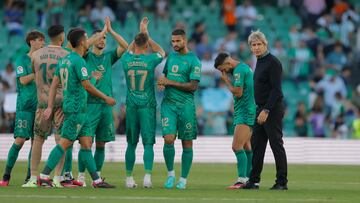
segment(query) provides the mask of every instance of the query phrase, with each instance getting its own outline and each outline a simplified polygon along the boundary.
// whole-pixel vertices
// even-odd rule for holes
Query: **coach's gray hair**
[[[250,44],[254,41],[259,40],[265,44],[266,46],[268,43],[268,42],[264,34],[265,33],[263,33],[259,30],[255,30],[257,31],[252,31],[248,38],[248,43],[250,47],[252,45]]]

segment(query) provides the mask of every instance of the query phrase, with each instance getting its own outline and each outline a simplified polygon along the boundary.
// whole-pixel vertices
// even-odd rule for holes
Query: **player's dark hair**
[[[74,48],[78,47],[80,42],[83,37],[85,37],[86,32],[83,29],[79,28],[71,32],[68,36],[71,46]]]
[[[35,40],[39,38],[41,38],[45,39],[45,35],[42,33],[36,30],[32,31],[31,30],[28,34],[27,32],[26,38],[26,42],[29,47],[30,47],[30,41]]]
[[[62,33],[64,32],[64,27],[61,25],[53,25],[49,27],[47,31],[48,35],[51,39],[56,37]]]
[[[69,36],[73,31],[81,29],[76,27],[75,28],[71,28],[68,32],[67,35],[67,39],[69,42]]]
[[[175,29],[172,33],[172,35],[180,35],[185,37],[186,35],[185,31],[182,29]]]
[[[146,45],[148,41],[148,35],[144,33],[140,33],[136,35],[134,41],[135,45],[138,47],[142,47]]]
[[[215,60],[214,66],[217,70],[218,66],[222,65],[227,57],[229,57],[229,54],[225,53],[219,53]]]

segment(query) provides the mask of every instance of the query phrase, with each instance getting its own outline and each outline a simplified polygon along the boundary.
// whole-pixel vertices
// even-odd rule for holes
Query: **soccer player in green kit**
[[[54,147],[49,156],[48,160],[44,169],[40,175],[39,182],[42,186],[52,187],[52,183],[49,177],[49,175],[61,158],[68,147],[72,145],[75,140],[78,139],[81,145],[80,153],[78,161],[83,162],[91,175],[93,181],[92,186],[96,188],[112,188],[115,187],[103,181],[96,172],[96,165],[91,150],[92,140],[90,123],[86,119],[87,115],[86,113],[88,92],[104,100],[106,104],[113,106],[116,103],[114,99],[104,94],[97,89],[90,83],[87,69],[87,65],[85,61],[82,57],[88,49],[87,38],[86,32],[81,29],[71,32],[69,38],[74,52],[72,52],[63,59],[58,65],[50,89],[48,106],[44,113],[44,118],[49,119],[52,113],[55,97],[56,90],[61,81],[64,95],[63,108],[65,116],[61,137],[59,144]]]
[[[221,53],[216,57],[214,67],[222,72],[221,78],[225,83],[228,88],[233,95],[234,99],[234,122],[235,130],[233,138],[232,149],[235,154],[237,161],[238,180],[235,184],[228,187],[228,189],[239,189],[244,187],[249,178],[252,164],[252,154],[250,141],[252,126],[254,125],[256,113],[256,107],[254,95],[253,73],[250,67],[244,63],[231,58],[227,53]],[[227,75],[232,74],[233,78],[232,82]]]
[[[145,175],[143,181],[143,188],[152,188],[151,175],[153,167],[154,153],[153,146],[155,142],[156,118],[156,106],[154,72],[156,67],[162,60],[165,55],[165,51],[149,36],[147,28],[149,20],[145,17],[140,24],[140,33],[136,35],[134,40],[131,44],[128,51],[122,56],[121,60],[126,78],[127,89],[126,106],[126,125],[127,147],[125,156],[126,164],[126,182],[125,186],[128,188],[133,188],[137,187],[132,174],[135,162],[135,152],[139,139],[139,135],[141,132],[142,141],[144,148],[144,153],[143,158],[145,171]],[[148,48],[150,46],[153,53],[151,54],[147,54]]]
[[[174,143],[177,135],[182,141],[183,152],[182,155],[182,168],[180,180],[175,187],[179,189],[186,189],[186,181],[191,167],[193,156],[193,151],[192,149],[193,141],[197,136],[196,110],[194,102],[194,92],[197,90],[201,75],[201,65],[200,61],[193,52],[189,51],[186,45],[187,43],[185,31],[180,29],[177,29],[172,32],[172,45],[175,52],[170,54],[167,59],[163,72],[166,75],[158,80],[158,89],[161,90],[165,88],[165,96],[162,102],[161,108],[162,126],[163,135],[165,143],[164,145],[163,152],[168,173],[168,177],[164,185],[164,187],[168,189],[173,188],[175,180],[174,161],[175,152]]]
[[[11,172],[13,168],[18,157],[18,154],[26,140],[33,139],[33,127],[35,114],[37,103],[36,85],[34,81],[34,74],[32,70],[31,63],[31,56],[33,52],[43,47],[44,46],[45,38],[44,34],[38,31],[32,31],[27,34],[26,39],[26,44],[30,47],[30,51],[26,54],[19,56],[16,60],[16,82],[18,94],[17,98],[16,107],[16,116],[14,136],[15,140],[9,151],[4,174],[3,178],[0,182],[0,186],[8,186],[9,184]],[[27,180],[30,176],[30,166],[31,148],[29,154]]]
[[[92,47],[92,50],[83,56],[88,65],[89,73],[93,74],[97,72],[103,76],[93,85],[99,90],[107,96],[112,96],[112,67],[128,48],[128,43],[117,33],[112,28],[110,20],[107,16],[105,20],[105,25],[104,29],[117,41],[119,45],[116,49],[104,52],[106,45],[106,35],[95,41]],[[91,135],[95,136],[96,146],[94,157],[98,174],[99,176],[104,163],[105,155],[105,146],[106,142],[115,141],[115,133],[112,107],[108,105],[98,97],[89,94],[88,101],[88,105],[87,118],[92,130]],[[85,183],[85,168],[79,161],[79,170],[78,181],[84,183]],[[101,30],[97,30],[92,34],[100,33],[103,31]]]

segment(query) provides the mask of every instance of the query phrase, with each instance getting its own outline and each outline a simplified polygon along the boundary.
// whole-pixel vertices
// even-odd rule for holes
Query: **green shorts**
[[[233,125],[235,126],[241,124],[247,125],[248,126],[252,128],[254,124],[255,120],[255,116],[249,116],[251,117],[243,116],[235,116],[234,119]]]
[[[126,132],[127,142],[131,144],[136,144],[137,142],[138,144],[140,132],[141,133],[142,141],[143,144],[154,144],[155,142],[156,119],[156,107],[141,107],[128,106],[130,105],[126,106]]]
[[[95,136],[97,142],[98,141],[103,142],[107,142],[114,141],[115,139],[115,131],[113,115],[112,111],[112,107],[106,104],[99,103],[96,103],[92,104],[88,104],[87,107],[87,124],[88,122],[91,128],[90,134],[91,136]]]
[[[91,128],[89,124],[86,119],[87,115],[86,113],[64,113],[65,117],[64,122],[62,128],[61,137],[67,139],[71,141],[75,141],[78,137],[85,136],[91,136]]]
[[[18,111],[20,112],[16,112],[15,126],[14,133],[14,138],[18,138],[17,137],[23,138],[27,140],[31,138],[33,138],[34,132],[33,134],[33,129],[35,116],[35,112]]]
[[[194,103],[189,103],[182,105],[176,105],[172,103],[163,102],[161,105],[161,114],[162,132],[164,136],[171,134],[177,135],[179,139],[184,140],[193,140],[197,138],[197,128],[196,111]]]

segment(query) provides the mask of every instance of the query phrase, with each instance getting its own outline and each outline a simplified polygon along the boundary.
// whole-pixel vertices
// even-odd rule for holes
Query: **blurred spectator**
[[[347,59],[346,55],[343,50],[342,44],[340,43],[336,43],[332,52],[327,55],[326,60],[326,61],[328,68],[330,68],[334,69],[340,72],[347,63]]]
[[[203,131],[208,132],[205,134],[214,135],[224,135],[228,134],[227,130],[226,119],[226,112],[208,112],[206,121],[205,130]]]
[[[352,98],[352,102],[355,106],[356,108],[360,110],[360,84],[359,84],[354,91]]]
[[[239,48],[237,58],[245,62],[246,64],[250,65],[252,64],[252,60],[251,62],[253,56],[250,50],[246,41],[241,41],[239,44]]]
[[[195,41],[197,45],[198,44],[202,41],[203,34],[204,35],[205,33],[205,24],[202,22],[196,22],[194,25],[194,32],[192,34],[190,39]]]
[[[78,18],[77,16],[78,23],[83,25],[91,22],[91,16],[90,18],[91,14],[92,8],[91,4],[87,3],[83,5],[80,9],[78,13]]]
[[[333,38],[336,40],[340,40],[340,41],[346,48],[350,47],[350,43],[353,37],[354,37],[353,34],[355,30],[355,26],[353,22],[347,19],[343,19],[341,15],[339,14],[337,14],[333,23],[330,24],[329,29],[332,34],[332,38]]]
[[[335,122],[332,126],[332,137],[341,139],[345,139],[348,138],[349,129],[345,122],[345,116],[342,112],[342,114],[338,115]]]
[[[231,54],[232,55],[236,54],[238,45],[237,40],[237,33],[235,32],[229,32],[225,37],[217,39],[216,43],[215,44],[215,49],[219,52],[223,51]]]
[[[13,133],[14,129],[16,102],[16,93],[12,93],[14,92],[10,90],[10,87],[6,80],[2,80],[1,90],[3,98],[0,98],[2,101],[1,100],[2,105],[1,108],[3,115],[2,132],[5,133]]]
[[[341,94],[340,92],[336,92],[335,95],[335,101],[334,101],[332,106],[331,107],[331,121],[335,121],[339,116],[344,114],[345,112],[345,108],[344,99]]]
[[[315,101],[315,102],[311,110],[310,121],[310,122],[312,129],[312,133],[314,137],[322,138],[326,137],[325,132],[325,114],[323,110],[323,106],[324,104],[323,99],[320,95]]]
[[[126,130],[126,106],[123,104],[121,104],[120,107],[120,112],[118,118],[118,122],[119,122],[117,126],[118,126],[116,130],[117,135],[118,134],[122,134],[121,135],[125,134]]]
[[[335,0],[334,5],[332,9],[332,12],[336,15],[340,15],[340,16],[348,10],[349,6],[347,2],[342,0]]]
[[[24,8],[20,7],[23,5],[21,3],[14,1],[7,1],[9,2],[5,5],[4,14],[3,20],[9,32],[9,34],[8,41],[12,36],[16,35],[23,36],[24,28],[23,29]]]
[[[50,25],[59,25],[63,24],[63,14],[64,10],[63,9],[66,3],[66,0],[48,0],[48,7],[47,7],[49,18]]]
[[[290,50],[290,54],[292,63],[293,64],[291,74],[293,79],[297,81],[301,81],[308,78],[310,71],[310,63],[313,58],[313,56],[311,50],[307,47],[305,42],[301,40],[298,45],[299,46]]]
[[[251,1],[249,0],[245,0],[242,5],[239,5],[236,10],[236,17],[240,20],[241,24],[241,28],[242,36],[241,36],[243,40],[247,40],[247,38],[250,34],[253,29],[254,29],[254,25],[257,18],[257,12],[255,7],[253,6]]]
[[[122,26],[124,26],[127,18],[132,15],[135,15],[137,19],[137,21],[140,21],[141,7],[139,0],[118,0],[117,2],[116,11],[116,15],[117,19],[119,19]]]
[[[316,20],[320,17],[322,13],[326,8],[326,4],[325,0],[304,0],[303,3],[303,8],[302,23],[304,27],[310,27],[314,28],[316,24]]]
[[[331,109],[335,108],[336,102],[336,93],[340,93],[342,97],[346,97],[347,95],[347,90],[343,81],[339,76],[337,76],[335,71],[331,69],[327,69],[326,76],[315,86],[316,90],[318,91],[322,90],[324,94],[324,97],[325,103],[328,113],[331,113]]]
[[[46,16],[43,10],[39,8],[36,12],[37,12],[37,26],[41,28],[41,29],[45,29],[46,27]]]
[[[302,137],[307,137],[308,135],[308,128],[307,123],[308,123],[307,119],[307,115],[305,103],[303,102],[299,102],[297,106],[297,110],[295,114],[294,120],[295,126],[295,132],[297,136]]]
[[[203,57],[201,61],[202,66],[201,79],[199,86],[202,89],[215,87],[216,83],[216,79],[220,77],[219,76],[218,72],[214,67],[214,61],[210,52],[205,52]]]
[[[236,29],[236,25],[237,21],[236,16],[236,1],[234,0],[223,0],[223,16],[225,25],[226,25],[229,32],[234,32]]]
[[[290,47],[298,47],[298,45],[300,41],[300,34],[297,26],[296,25],[292,25],[294,26],[291,26],[289,33],[290,45]]]
[[[281,8],[286,7],[288,7],[290,5],[290,1],[292,0],[277,0],[277,6]]]
[[[113,21],[115,20],[115,16],[113,12],[108,6],[104,5],[104,2],[101,0],[97,0],[95,4],[95,7],[91,10],[90,19],[96,28],[99,24],[99,23],[103,23],[106,17],[109,17],[111,21]]]
[[[232,100],[232,95],[228,90],[225,85],[221,80],[217,80],[217,83],[215,88],[207,88],[203,90],[201,98],[201,103],[203,107],[205,112],[227,112],[230,107]]]
[[[211,57],[212,56],[214,52],[214,48],[212,46],[209,42],[209,38],[207,34],[206,33],[201,36],[201,40],[200,43],[197,43],[195,51],[196,51],[196,55],[201,59],[204,57],[205,53],[209,53]]]
[[[271,50],[271,53],[279,59],[282,64],[283,68],[283,75],[286,79],[288,77],[290,73],[289,72],[289,56],[287,51],[283,46],[282,40],[278,39],[274,42],[274,46]],[[241,53],[241,50],[240,51]]]
[[[168,16],[169,6],[169,1],[167,0],[156,0],[155,3],[155,10],[156,8],[155,12],[156,16],[161,18],[164,19],[168,19],[169,15]]]
[[[2,80],[6,82],[9,87],[8,91],[11,92],[15,92],[16,88],[16,74],[13,67],[12,63],[8,63],[5,69],[6,70],[1,71],[1,76]]]

